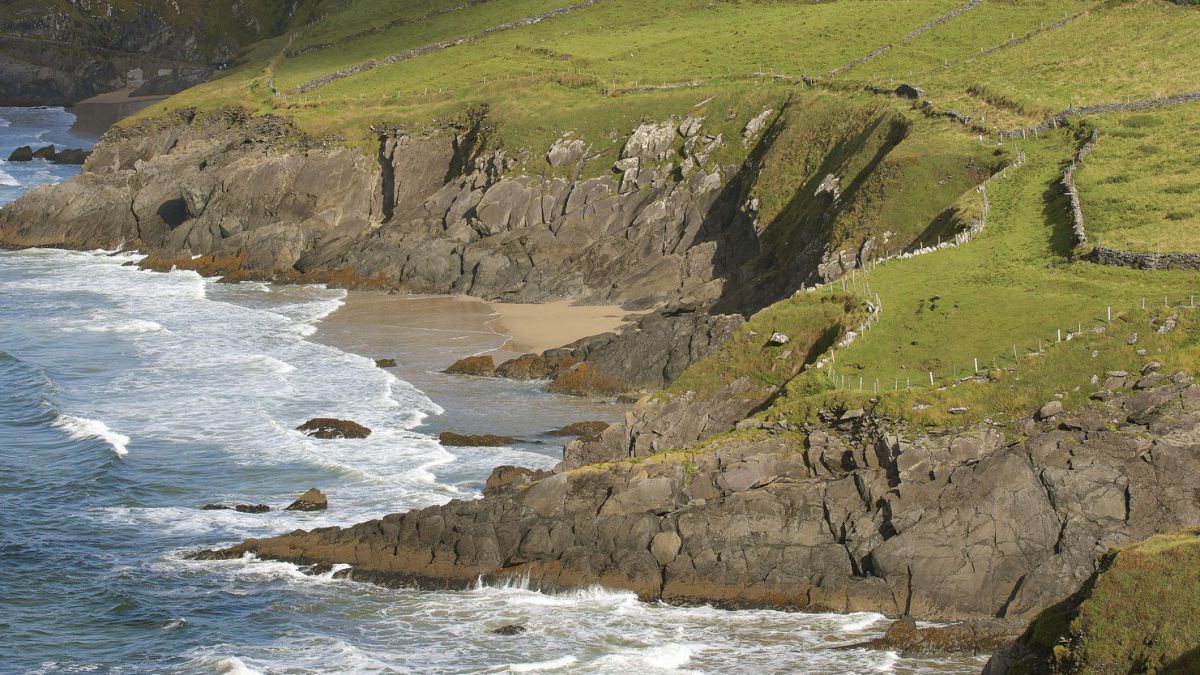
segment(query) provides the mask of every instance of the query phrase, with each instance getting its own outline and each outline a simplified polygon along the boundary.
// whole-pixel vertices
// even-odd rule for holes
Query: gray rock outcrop
[[[746,320],[739,315],[714,315],[676,307],[671,309],[651,313],[615,333],[606,333],[581,339],[564,347],[548,350],[540,354],[528,354],[503,363],[488,374],[519,380],[544,379],[557,381],[579,364],[586,364],[601,377],[616,383],[619,391],[644,391],[661,389],[677,379],[688,366],[720,348]],[[448,372],[468,372],[471,364],[465,359],[451,366]]]
[[[1200,505],[1192,498],[1200,472],[1200,386],[1170,384],[1117,398],[1100,410],[1070,411],[1052,421],[1022,423],[1028,438],[1009,442],[1001,430],[989,426],[932,434],[913,434],[870,415],[801,430],[763,429],[703,452],[586,467],[552,474],[529,474],[492,490],[483,500],[459,501],[344,528],[329,528],[244,543],[227,550],[198,554],[202,558],[229,558],[251,552],[268,559],[351,564],[350,577],[387,584],[415,583],[436,588],[467,586],[477,579],[525,575],[545,587],[570,587],[596,583],[635,591],[645,599],[846,611],[868,610],[933,619],[1002,617],[1020,621],[1071,593],[1094,571],[1099,551],[1200,521]]]

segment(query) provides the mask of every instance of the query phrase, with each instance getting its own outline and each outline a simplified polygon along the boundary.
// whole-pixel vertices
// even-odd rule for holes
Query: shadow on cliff
[[[909,128],[905,121],[879,113],[859,132],[837,142],[826,154],[821,164],[793,194],[777,215],[757,232],[747,216],[739,210],[738,215],[749,227],[760,255],[749,259],[725,260],[727,267],[717,269],[727,280],[722,295],[714,305],[712,312],[749,314],[791,295],[804,284],[819,281],[818,269],[833,241],[835,219],[844,208],[856,200],[887,156],[908,136]],[[786,129],[787,104],[765,132],[736,177],[725,189],[737,195],[730,202],[740,204],[747,199],[756,181],[766,154]],[[845,185],[838,196],[821,188],[826,176],[845,176],[852,161],[869,149],[871,140],[885,127],[883,139],[872,155]]]

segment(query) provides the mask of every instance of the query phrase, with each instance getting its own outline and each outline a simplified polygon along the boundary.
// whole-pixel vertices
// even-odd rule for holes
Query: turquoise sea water
[[[291,565],[258,561],[189,562],[184,552],[302,528],[343,525],[448,499],[473,499],[492,465],[506,463],[551,467],[559,450],[550,444],[481,451],[442,448],[431,434],[466,407],[476,417],[516,415],[538,430],[571,420],[534,385],[473,381],[461,396],[443,392],[438,401],[361,357],[314,341],[316,326],[343,302],[344,292],[317,287],[218,284],[189,272],[149,273],[125,265],[133,256],[37,250],[0,255],[0,672],[271,672],[753,672],[758,673],[977,672],[981,661],[931,662],[905,660],[888,653],[832,649],[879,634],[887,623],[879,614],[825,615],[671,607],[638,602],[631,594],[595,588],[552,596],[515,585],[446,593],[391,589],[301,574]],[[60,110],[0,109],[0,154],[27,142],[69,141],[70,114]],[[314,484],[331,496],[329,512],[248,514],[200,510],[206,502],[263,502],[278,508]],[[64,180],[77,169],[37,163],[0,165],[0,202],[11,200],[36,184]],[[316,441],[292,430],[317,414],[352,418],[376,430],[366,441]],[[514,622],[529,629],[518,637],[495,636],[490,630]]]

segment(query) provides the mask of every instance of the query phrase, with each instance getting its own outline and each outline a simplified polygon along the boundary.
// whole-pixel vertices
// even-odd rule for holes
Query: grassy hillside
[[[1095,150],[1076,177],[1086,211],[1089,236],[1108,248],[1171,252],[1200,251],[1200,117],[1192,106],[1188,109],[1172,109],[1107,116],[1096,121],[1100,136]]]
[[[1193,608],[1200,602],[1200,530],[1194,529],[1153,537],[1143,542],[1115,550],[1108,553],[1099,571],[1078,594],[1040,614],[1019,642],[1024,651],[1010,673],[1191,673],[1200,669],[1200,649],[1196,648],[1200,622]]]
[[[1093,127],[1100,143],[1077,177],[1092,239],[1110,247],[1197,251],[1199,104],[1069,119],[1066,127],[1000,143],[1000,130],[1032,126],[1069,107],[1168,96],[1199,89],[1192,66],[1200,55],[1200,9],[1161,0],[1072,0],[755,2],[680,0],[650,10],[634,0],[499,0],[402,2],[350,0],[318,21],[253,46],[243,67],[142,114],[153,116],[173,107],[235,105],[290,117],[301,130],[374,153],[371,123],[424,128],[459,114],[466,105],[486,103],[497,129],[495,141],[521,160],[517,171],[546,175],[545,151],[563,132],[574,132],[591,146],[586,175],[607,174],[630,130],[643,121],[703,114],[706,131],[726,138],[714,161],[727,165],[754,164],[745,199],[758,199],[760,238],[774,263],[743,285],[786,285],[821,245],[853,255],[870,239],[881,257],[951,240],[964,229],[983,224],[979,235],[957,247],[871,266],[828,288],[785,301],[755,319],[749,332],[786,328],[802,336],[834,320],[828,309],[842,306],[844,326],[854,326],[864,300],[883,305],[877,322],[825,367],[796,376],[767,415],[802,417],[827,404],[863,405],[878,394],[881,409],[928,424],[1020,414],[1054,395],[1081,406],[1105,369],[1137,369],[1149,357],[1187,368],[1198,359],[1187,330],[1151,338],[1165,298],[1182,325],[1193,325],[1188,305],[1199,286],[1195,273],[1119,269],[1081,261],[1071,241],[1068,203],[1059,182],[1063,169]],[[753,340],[735,340],[722,354],[685,375],[675,387],[710,390],[727,368],[761,370],[761,381],[778,385]],[[769,142],[748,148],[737,142],[748,119],[772,109]],[[842,201],[835,207],[815,194],[827,176],[837,177]],[[903,82],[923,89],[929,102],[885,95]],[[513,22],[555,10],[554,16],[519,26]],[[830,301],[836,293],[857,297],[859,302]],[[1023,164],[989,176],[1022,157]],[[1099,326],[1107,332],[1072,335]],[[1143,341],[1125,345],[1134,330]]]

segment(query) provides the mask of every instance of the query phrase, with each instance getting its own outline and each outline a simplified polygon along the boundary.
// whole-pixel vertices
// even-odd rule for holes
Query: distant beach
[[[125,89],[98,95],[79,102],[67,109],[77,118],[70,128],[71,132],[80,135],[98,138],[120,120],[167,98],[166,96],[151,96],[131,97],[132,89]]]

